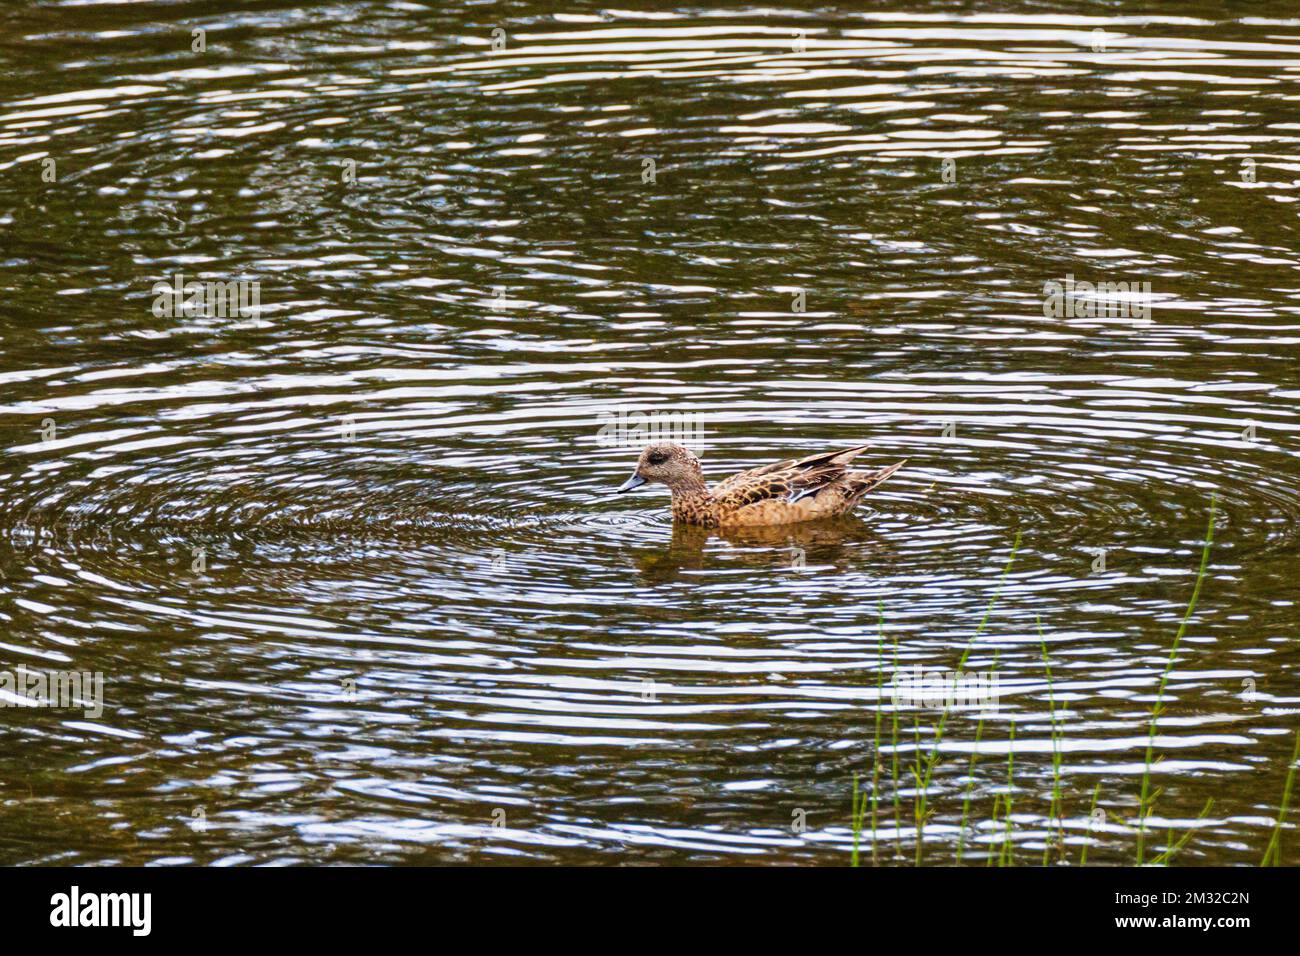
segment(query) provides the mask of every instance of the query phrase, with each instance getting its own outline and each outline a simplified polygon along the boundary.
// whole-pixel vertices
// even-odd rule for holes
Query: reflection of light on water
[[[1192,844],[1205,862],[1252,862],[1278,759],[1296,700],[1285,691],[1300,493],[1293,476],[1295,302],[1291,154],[1288,21],[911,13],[618,12],[512,24],[499,51],[486,27],[452,4],[434,35],[412,10],[301,21],[291,11],[240,11],[221,63],[135,45],[158,31],[158,10],[43,10],[0,76],[6,253],[0,264],[0,613],[9,650],[53,668],[105,664],[104,720],[22,724],[48,758],[22,819],[0,814],[5,860],[118,861],[129,853],[105,836],[126,826],[155,833],[127,862],[195,855],[280,859],[472,862],[492,848],[549,861],[842,861],[852,835],[825,812],[869,758],[876,715],[892,720],[888,675],[897,667],[951,670],[982,615],[1017,530],[1024,546],[967,667],[998,674],[1003,706],[974,746],[973,711],[954,715],[935,787],[956,789],[971,751],[992,762],[1013,748],[1028,789],[1052,752],[1037,622],[1041,617],[1064,721],[1067,801],[1081,820],[1098,779],[1109,807],[1133,799],[1146,739],[1142,717],[1192,578],[1207,497],[1217,490],[1223,516],[1206,593],[1176,667],[1156,746],[1173,824],[1194,820],[1202,790],[1239,794]],[[698,416],[707,478],[848,441],[870,441],[869,463],[910,462],[848,522],[717,534],[672,527],[664,489],[616,498],[641,439],[601,443],[601,423],[618,408]],[[177,273],[258,279],[265,301],[261,326],[151,316],[149,282]],[[1100,282],[1151,281],[1151,326],[1042,312],[1042,283],[1068,274]],[[1131,832],[1113,821],[1094,827],[1094,860],[1127,862]],[[950,861],[958,822],[936,796],[933,858]],[[29,780],[30,753],[0,748],[0,770]],[[819,800],[800,832],[787,826],[812,789]],[[186,841],[200,804],[207,824],[201,847]],[[58,181],[38,186],[43,158],[57,158]],[[77,769],[76,807],[70,804],[61,767]]]

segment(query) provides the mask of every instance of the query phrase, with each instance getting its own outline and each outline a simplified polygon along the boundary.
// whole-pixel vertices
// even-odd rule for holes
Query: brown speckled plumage
[[[790,459],[742,472],[720,481],[711,491],[705,483],[698,458],[684,447],[670,441],[649,445],[640,456],[634,476],[618,490],[625,491],[651,481],[665,484],[672,493],[672,514],[675,521],[712,528],[787,524],[841,515],[851,511],[861,498],[901,468],[903,461],[874,472],[848,471],[848,466],[867,446],[824,452],[796,460]]]

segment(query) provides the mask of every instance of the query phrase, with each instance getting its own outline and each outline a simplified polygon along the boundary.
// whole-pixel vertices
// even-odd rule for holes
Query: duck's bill
[[[646,483],[647,480],[635,473],[617,489],[615,493],[623,493],[634,489]]]

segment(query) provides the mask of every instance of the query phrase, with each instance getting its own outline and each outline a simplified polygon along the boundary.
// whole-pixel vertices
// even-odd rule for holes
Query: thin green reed
[[[984,726],[984,719],[982,715],[977,723],[974,748],[971,754],[968,766],[968,780],[963,803],[962,818],[958,844],[956,862],[960,866],[968,826],[969,812],[975,779],[974,774],[975,766]],[[997,671],[1000,651],[995,650],[994,657],[993,670]]]
[[[1281,866],[1281,836],[1288,813],[1298,762],[1300,762],[1300,730],[1296,736],[1296,742],[1287,776],[1286,776],[1281,804],[1273,832],[1260,866]]]
[[[998,810],[1001,798],[1000,794],[994,794],[993,806],[991,816],[991,821],[995,832],[998,821]],[[986,866],[991,866],[995,858],[993,853],[989,852],[986,857]]]
[[[1153,804],[1160,793],[1150,794],[1150,774],[1158,721],[1164,710],[1163,703],[1167,682],[1175,661],[1178,650],[1198,601],[1208,564],[1213,538],[1217,496],[1212,494],[1206,536],[1199,570],[1188,606],[1176,635],[1158,687],[1157,698],[1152,708],[1138,811],[1138,826],[1136,860],[1137,865],[1143,865],[1145,858],[1145,840],[1146,822]]]
[[[1176,842],[1173,837],[1173,829],[1169,828],[1169,837],[1165,852],[1156,857],[1151,861],[1153,865],[1168,865],[1175,855],[1183,848],[1198,829],[1197,824],[1201,823],[1213,808],[1214,801],[1211,797],[1206,802],[1194,825]]]
[[[871,798],[872,854],[872,865],[878,865],[877,849],[878,793],[881,764],[880,757],[880,749],[883,709],[883,682],[884,660],[883,623],[883,600],[878,600],[878,619],[877,698]]]
[[[916,833],[916,841],[914,861],[914,865],[919,867],[922,861],[923,839],[923,830],[925,822],[925,809],[920,797],[921,767],[921,735],[919,714],[914,714],[914,756],[912,774],[917,787],[914,793],[914,822]]]
[[[936,727],[933,746],[927,758],[924,773],[918,776],[918,800],[916,812],[918,820],[927,816],[928,790],[933,777],[934,770],[940,760],[940,750],[950,713],[951,701],[956,695],[957,681],[966,664],[976,640],[983,632],[989,620],[992,611],[1002,592],[1007,577],[1013,564],[1021,542],[1021,533],[1017,531],[1009,558],[1000,576],[997,588],[989,601],[984,614],[976,631],[968,641],[955,669],[952,691],[946,700]],[[918,829],[918,844],[916,855],[918,861],[922,852],[923,830]]]
[[[859,776],[854,772],[851,812],[852,846],[850,867],[859,867],[859,853],[860,837],[862,826],[862,814],[859,807],[865,803],[860,793]]]
[[[1101,783],[1099,780],[1095,787],[1089,811],[1088,824],[1080,857],[1080,866],[1086,866],[1088,848],[1091,836],[1093,823],[1097,809],[1097,806]]]
[[[1006,823],[1002,850],[1000,854],[1000,865],[1007,866],[1014,866],[1011,838],[1013,823],[1012,817],[1013,807],[1014,773],[1014,760],[1015,722],[1011,720],[1009,730],[1007,777],[1008,791],[1004,799]]]
[[[898,857],[902,858],[901,833],[901,804],[899,778],[899,719],[898,708],[896,702],[892,708],[892,739],[891,744],[892,754],[893,799],[895,823],[896,853]],[[896,633],[893,638],[893,673],[898,674],[898,638]]]
[[[972,751],[968,766],[968,780],[963,804],[961,825],[956,857],[957,865],[961,864],[969,817],[970,804],[975,780],[974,776],[976,760],[984,726],[984,720],[982,716],[977,723],[975,739],[975,747]]]
[[[1051,840],[1051,828],[1054,820],[1056,824],[1058,848],[1060,852],[1064,853],[1064,837],[1062,820],[1061,771],[1061,735],[1058,724],[1054,698],[1054,688],[1049,659],[1040,617],[1036,616],[1041,650],[1049,692],[1049,705],[1051,717],[1053,756],[1053,789],[1042,861],[1044,866],[1048,865]]]

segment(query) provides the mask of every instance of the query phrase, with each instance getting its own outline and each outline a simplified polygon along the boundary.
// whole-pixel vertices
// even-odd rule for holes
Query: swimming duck
[[[633,474],[617,491],[622,493],[652,482],[664,483],[672,493],[672,514],[675,521],[712,528],[779,525],[841,515],[850,512],[863,496],[895,473],[906,462],[899,462],[874,472],[848,471],[849,463],[869,446],[863,445],[845,450],[823,452],[797,460],[789,459],[739,473],[720,482],[711,490],[706,486],[698,458],[682,445],[672,442],[657,442],[644,448]]]

